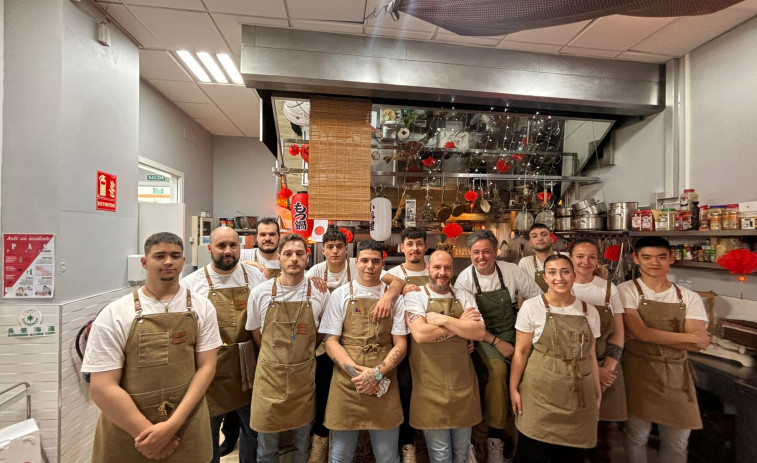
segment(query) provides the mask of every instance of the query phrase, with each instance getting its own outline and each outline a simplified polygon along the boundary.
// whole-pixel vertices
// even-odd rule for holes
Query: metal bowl
[[[585,209],[597,203],[596,199],[592,198],[588,199],[579,201],[571,206],[571,207],[574,212],[577,212],[583,209]]]
[[[572,208],[570,207],[562,207],[556,209],[556,216],[559,217],[571,217],[572,215]]]
[[[597,203],[586,208],[576,211],[576,215],[599,215],[603,214],[607,212],[607,207],[605,203],[601,202],[602,203]]]

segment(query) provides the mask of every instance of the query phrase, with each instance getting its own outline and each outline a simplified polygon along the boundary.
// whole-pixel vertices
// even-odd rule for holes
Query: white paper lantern
[[[385,241],[391,237],[391,223],[392,217],[391,204],[390,199],[378,197],[380,198],[374,198],[371,202],[371,210],[370,233],[371,238],[377,241]]]

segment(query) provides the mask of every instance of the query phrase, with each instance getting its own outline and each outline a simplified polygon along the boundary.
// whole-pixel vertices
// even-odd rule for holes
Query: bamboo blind
[[[370,123],[371,101],[363,100],[317,97],[311,99],[310,126],[309,201],[309,218],[335,220],[370,220],[370,174],[371,134]]]

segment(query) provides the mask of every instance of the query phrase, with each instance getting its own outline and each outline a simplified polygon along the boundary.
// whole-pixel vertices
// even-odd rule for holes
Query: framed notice
[[[3,253],[4,285],[3,298],[52,298],[54,291],[54,234],[3,234]]]

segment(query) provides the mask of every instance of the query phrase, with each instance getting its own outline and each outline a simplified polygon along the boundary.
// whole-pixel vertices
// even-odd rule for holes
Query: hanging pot
[[[437,221],[441,222],[445,222],[450,216],[452,212],[451,208],[446,204],[444,202],[444,183],[442,180],[442,190],[441,205],[439,209],[436,214]]]

